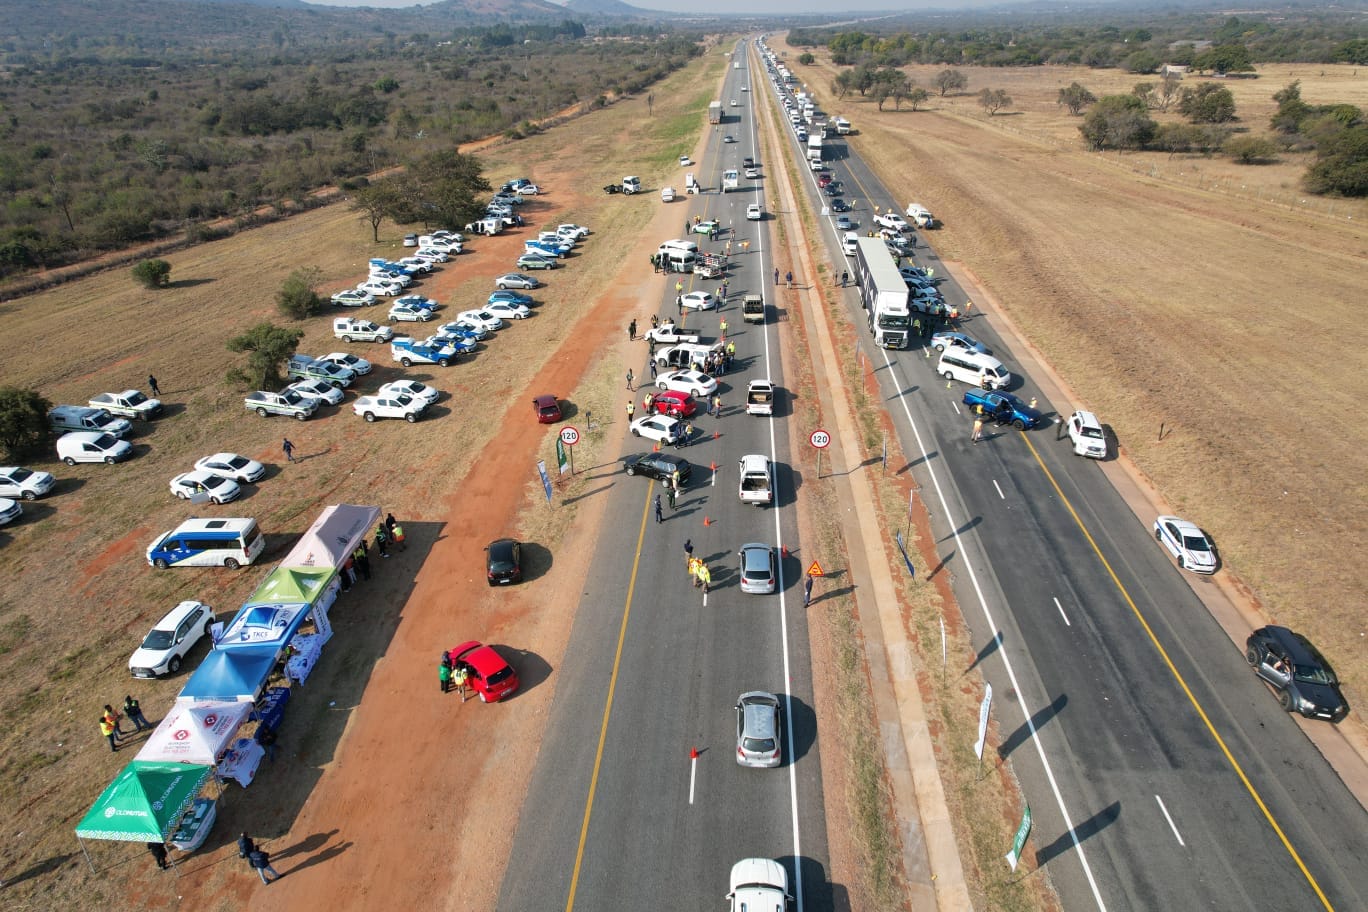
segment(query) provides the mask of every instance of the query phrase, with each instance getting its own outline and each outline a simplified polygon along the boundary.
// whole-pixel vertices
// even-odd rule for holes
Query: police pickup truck
[[[320,400],[304,397],[293,391],[281,393],[258,391],[245,396],[245,407],[263,417],[274,415],[286,415],[302,421],[307,419],[317,411]]]
[[[419,342],[410,337],[396,337],[391,344],[392,358],[407,367],[417,364],[435,364],[445,367],[456,361],[457,354],[456,349],[451,345],[440,346],[426,342]]]

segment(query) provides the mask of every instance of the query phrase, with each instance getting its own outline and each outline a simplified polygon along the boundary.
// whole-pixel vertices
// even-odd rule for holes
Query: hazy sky
[[[748,0],[743,11],[747,13],[764,14],[796,13],[801,14],[830,13],[834,10],[829,0]],[[624,0],[638,8],[696,13],[739,12],[736,4],[727,0]],[[857,6],[861,10],[906,10],[916,7],[925,8],[953,6],[958,7],[981,5],[998,0],[973,0],[951,4],[941,0],[858,0]],[[416,3],[412,0],[305,0],[319,5],[385,8],[399,8],[429,4]]]

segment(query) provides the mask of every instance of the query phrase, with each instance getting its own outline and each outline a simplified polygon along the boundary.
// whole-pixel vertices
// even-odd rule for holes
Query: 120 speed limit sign
[[[825,448],[831,443],[831,436],[826,430],[819,429],[812,432],[810,438],[810,442],[813,447],[820,450]]]
[[[560,439],[566,446],[573,446],[577,444],[580,438],[580,433],[577,428],[571,426],[567,426],[562,428],[559,434]]]

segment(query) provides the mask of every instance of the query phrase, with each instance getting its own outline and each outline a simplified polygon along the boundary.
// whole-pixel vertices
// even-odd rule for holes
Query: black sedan
[[[490,543],[485,549],[487,556],[487,577],[490,587],[518,582],[522,579],[521,554],[521,546],[518,541],[511,539],[500,539]]]
[[[850,206],[842,199],[838,197],[831,200],[829,204],[830,211],[841,213],[850,211]]]
[[[628,476],[641,475],[667,483],[674,473],[678,470],[681,484],[686,486],[690,478],[692,468],[690,463],[676,456],[661,452],[649,452],[628,456],[624,462],[624,470]]]
[[[1308,718],[1315,718],[1337,723],[1347,716],[1349,708],[1333,669],[1320,653],[1304,636],[1284,627],[1272,625],[1255,630],[1247,639],[1246,657],[1256,674],[1273,688],[1284,710],[1298,713]]]

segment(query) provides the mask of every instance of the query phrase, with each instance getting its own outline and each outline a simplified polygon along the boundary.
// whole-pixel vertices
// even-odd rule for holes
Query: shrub
[[[172,265],[160,258],[140,261],[132,270],[133,279],[148,289],[162,288],[168,286]]]

